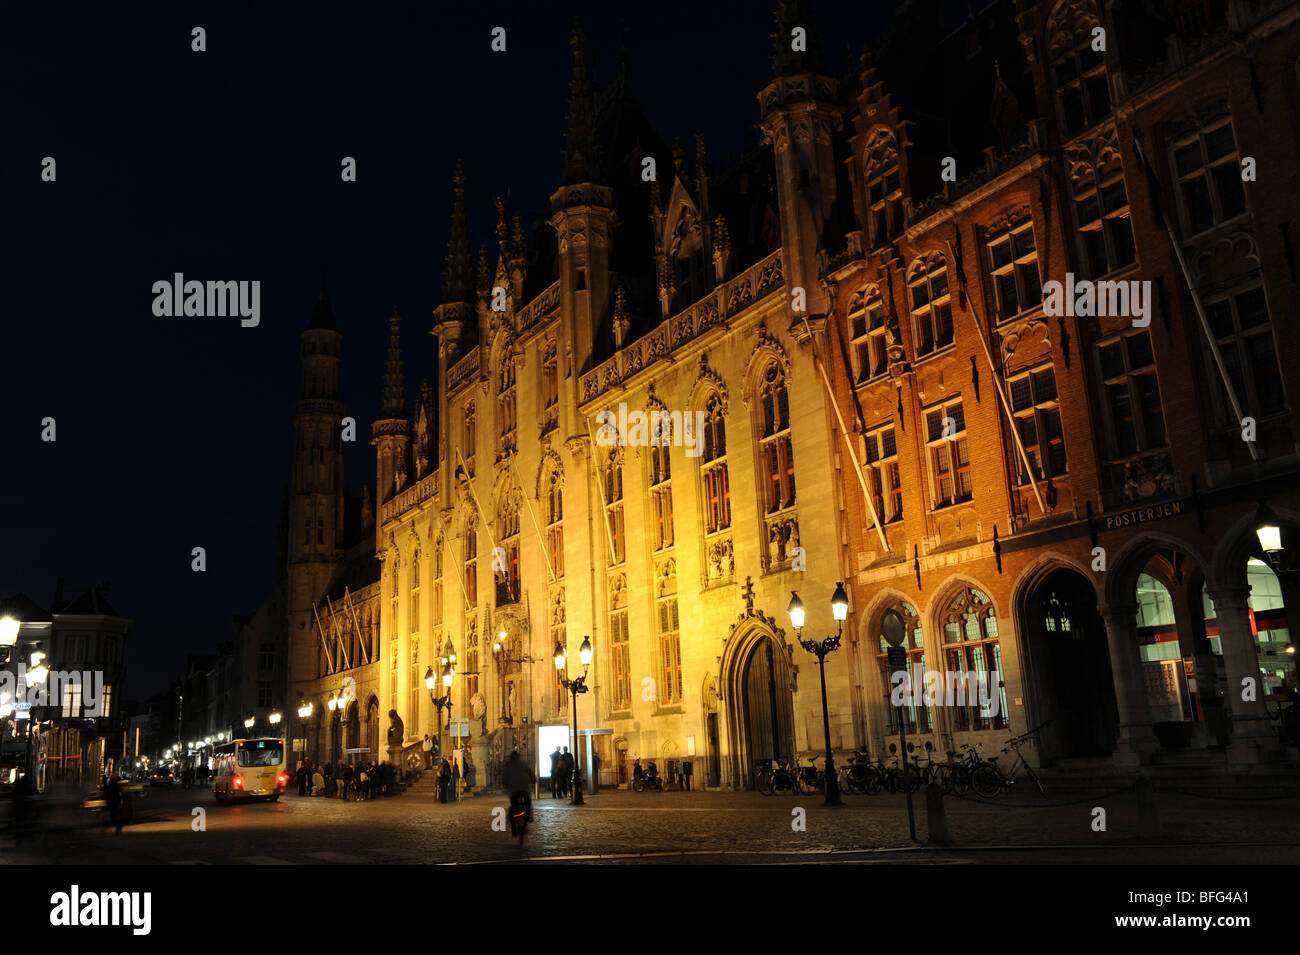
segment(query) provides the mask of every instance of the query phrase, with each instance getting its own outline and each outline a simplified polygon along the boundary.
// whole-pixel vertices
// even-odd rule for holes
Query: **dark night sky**
[[[230,615],[253,612],[272,585],[275,526],[292,453],[291,409],[299,388],[297,340],[315,302],[323,263],[344,343],[342,390],[362,440],[345,446],[349,484],[375,483],[369,424],[376,417],[390,308],[402,311],[407,379],[413,395],[435,358],[428,313],[438,298],[455,158],[465,157],[474,246],[491,238],[498,193],[529,222],[559,183],[573,16],[581,14],[596,78],[603,82],[617,69],[621,29],[626,25],[631,89],[667,140],[704,129],[715,166],[742,148],[758,115],[755,96],[769,78],[771,4],[673,1],[625,7],[603,3],[324,4],[106,4],[86,10],[44,3],[0,10],[0,60],[5,94],[5,148],[0,151],[0,271],[6,299],[0,354],[0,487],[5,506],[0,548],[0,596],[22,591],[48,607],[59,575],[72,596],[99,580],[112,581],[111,601],[134,622],[127,658],[129,698],[160,690],[190,652],[203,652],[231,634]],[[200,280],[261,280],[261,325],[242,329],[237,318],[156,318],[151,285],[176,273]],[[814,5],[816,25],[832,74],[842,72],[846,39],[857,49],[888,26],[889,0]],[[358,183],[340,182],[340,158],[358,160]],[[490,52],[490,29],[508,30],[508,53]],[[208,52],[190,52],[190,29],[206,27]],[[192,547],[207,548],[208,572],[190,571]],[[38,179],[44,155],[57,159],[57,183]],[[57,419],[57,443],[40,442],[40,421]]]

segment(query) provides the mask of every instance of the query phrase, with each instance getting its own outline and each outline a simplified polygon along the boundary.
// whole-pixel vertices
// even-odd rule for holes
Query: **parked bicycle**
[[[1005,754],[1014,753],[1014,759],[1009,770],[1005,770],[997,764],[998,757],[993,757],[976,765],[972,772],[971,784],[976,793],[982,797],[990,798],[1009,788],[1015,783],[1018,772],[1023,769],[1025,775],[1034,786],[1040,795],[1046,795],[1045,786],[1019,748],[1026,743],[1051,721],[1050,720],[1023,734],[1009,738],[1001,753]]]
[[[825,771],[818,767],[816,762],[821,756],[811,756],[809,760],[809,765],[799,767],[797,782],[800,791],[807,791],[825,792]]]
[[[776,763],[769,758],[758,761],[756,769],[756,785],[759,792],[766,796],[771,796],[780,790],[786,790],[792,794],[799,793],[798,774],[788,761],[783,760]]]

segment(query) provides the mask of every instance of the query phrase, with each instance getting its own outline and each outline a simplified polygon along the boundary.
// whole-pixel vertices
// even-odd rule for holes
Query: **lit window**
[[[962,403],[958,401],[926,411],[927,438],[932,478],[932,489],[935,509],[971,499],[973,488]]]
[[[914,264],[909,274],[909,293],[917,357],[928,355],[953,343],[954,332],[946,262],[942,256],[932,256]]]
[[[1034,473],[1030,476],[1025,473],[1023,460],[1017,452],[1015,456],[1020,484],[1066,474],[1067,460],[1060,413],[1060,405],[1053,369],[1049,366],[1009,379],[1007,383],[1016,425]]]
[[[1008,319],[1042,303],[1042,284],[1039,273],[1034,234],[1032,224],[1026,223],[1011,230],[998,234],[988,242],[990,274],[996,298],[996,308],[999,319]]]

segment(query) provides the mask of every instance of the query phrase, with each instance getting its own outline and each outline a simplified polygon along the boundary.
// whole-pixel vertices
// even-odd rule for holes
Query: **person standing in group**
[[[573,756],[569,751],[568,747],[564,747],[561,759],[562,764],[561,773],[561,798],[569,798],[572,792],[573,780],[574,760]]]
[[[551,769],[550,778],[550,784],[553,798],[559,798],[561,789],[560,776],[562,760],[561,748],[558,745],[555,750],[550,756],[550,765]]]
[[[463,756],[465,785],[467,790],[472,790],[476,783],[476,767],[473,761],[470,748],[466,747],[462,751]]]
[[[448,791],[450,787],[452,776],[452,770],[449,762],[444,756],[441,761],[439,773],[439,801],[444,804],[448,802]]]
[[[325,791],[325,781],[322,769],[318,766],[314,768],[312,780],[312,787],[311,796],[323,796]]]

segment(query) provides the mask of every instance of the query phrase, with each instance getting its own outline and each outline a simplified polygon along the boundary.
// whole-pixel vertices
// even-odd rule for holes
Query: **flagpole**
[[[865,500],[877,533],[885,552],[889,552],[890,548],[886,538],[863,474],[863,468],[858,459],[852,444],[851,435],[840,412],[829,378],[821,361],[813,332],[809,324],[805,313],[801,313],[801,318],[809,336],[814,364],[821,376],[831,405],[842,432],[847,449],[864,494]]]
[[[590,421],[587,425],[588,436],[592,443],[592,453],[591,457],[592,467],[602,504],[602,522],[605,526],[607,541],[610,547],[610,558],[612,562],[617,555],[615,545],[609,525],[608,503],[604,494],[602,481],[599,469],[596,464],[595,453],[597,445],[591,431]]]
[[[489,522],[487,521],[480,502],[474,489],[472,478],[464,461],[459,448],[457,448],[456,452],[460,467],[466,474],[466,482],[479,514],[480,519],[489,537],[494,555],[497,549],[496,541],[491,531]]]
[[[511,469],[521,490],[522,495],[542,548],[542,552],[547,564],[550,582],[555,582],[557,578],[553,569],[546,541],[542,533],[531,504],[531,500],[523,489],[523,485],[512,463]]]
[[[1171,221],[1165,213],[1159,191],[1159,180],[1144,153],[1135,129],[1133,133],[1134,148],[1139,164],[1147,179],[1147,183],[1158,225],[1162,226],[1169,239],[1181,269],[1185,283],[1191,296],[1199,321],[1239,426],[1245,419],[1216,339],[1209,324],[1199,293],[1195,286],[1181,245],[1174,233]],[[1253,461],[1257,462],[1262,459],[1254,441],[1247,441]]]
[[[1046,516],[1047,510],[1018,428],[1014,413],[1006,396],[992,354],[989,344],[985,337],[982,321],[968,292],[964,269],[959,264],[959,260],[953,243],[949,241],[948,246],[966,306],[974,318],[974,322],[980,341],[991,371],[991,375],[1003,409],[1009,421],[1013,438],[1021,459],[1023,463],[1041,513]]]

